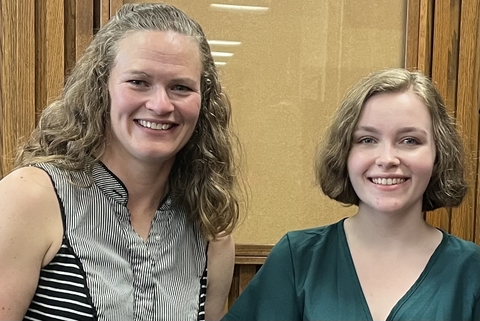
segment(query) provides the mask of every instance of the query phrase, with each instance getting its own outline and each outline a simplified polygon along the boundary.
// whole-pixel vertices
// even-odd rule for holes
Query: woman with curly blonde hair
[[[16,169],[0,182],[0,319],[51,320],[218,320],[222,316],[233,273],[234,248],[231,233],[238,220],[239,208],[236,159],[233,148],[237,142],[230,128],[231,106],[221,86],[207,40],[200,26],[177,8],[163,4],[124,5],[97,34],[72,71],[59,98],[44,109],[37,126],[28,140],[19,150],[16,160]]]
[[[366,321],[379,320],[419,320],[440,321],[449,320],[480,321],[480,247],[472,242],[465,241],[429,225],[424,218],[424,212],[443,207],[459,206],[466,193],[462,146],[459,135],[439,93],[430,80],[423,74],[402,69],[389,69],[376,72],[362,79],[350,89],[341,103],[316,157],[316,178],[324,194],[343,204],[358,206],[356,214],[330,225],[287,233],[275,246],[263,266],[238,299],[223,320],[279,321],[310,320]]]

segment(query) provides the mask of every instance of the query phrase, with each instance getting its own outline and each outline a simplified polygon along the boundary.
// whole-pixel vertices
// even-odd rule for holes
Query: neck
[[[369,210],[360,205],[358,213],[345,221],[345,231],[350,241],[373,249],[377,248],[383,250],[387,248],[391,249],[400,248],[407,246],[417,246],[433,238],[438,239],[439,231],[427,223],[424,219],[421,209],[416,208],[406,212],[400,213],[381,213]]]
[[[165,163],[158,162],[149,164],[143,162],[139,162],[129,159],[121,159],[116,155],[106,155],[101,156],[101,160],[105,165],[111,171],[120,179],[127,189],[129,197],[127,206],[132,213],[150,213],[158,208],[160,202],[168,192],[168,179],[173,164],[173,160]]]

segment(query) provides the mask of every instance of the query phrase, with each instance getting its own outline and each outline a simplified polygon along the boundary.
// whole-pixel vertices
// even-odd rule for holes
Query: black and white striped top
[[[87,174],[82,172],[67,173],[51,164],[36,164],[50,175],[58,197],[65,229],[63,244],[56,256],[41,272],[37,290],[24,320],[114,320],[118,321],[147,320],[191,321],[204,320],[204,309],[207,275],[207,259],[206,254],[208,243],[197,226],[188,219],[188,213],[168,196],[156,211],[148,239],[144,241],[132,228],[127,207],[128,193],[122,182],[102,164],[98,163],[93,168],[93,185],[86,187],[90,182]]]

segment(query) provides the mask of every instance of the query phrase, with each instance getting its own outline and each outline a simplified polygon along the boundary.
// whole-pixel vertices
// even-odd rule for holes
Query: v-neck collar
[[[127,206],[129,195],[127,188],[124,184],[105,164],[100,161],[93,163],[91,175],[92,174],[93,183],[109,198],[122,205]],[[158,208],[158,210],[169,212],[172,207],[172,200],[171,193],[167,193],[160,201]]]
[[[443,236],[441,241],[429,259],[425,267],[415,282],[393,307],[386,319],[386,321],[393,321],[395,316],[404,304],[412,296],[428,275],[428,274],[439,255],[445,247],[447,243],[447,234],[441,230]],[[344,223],[346,219],[345,217],[340,223],[339,233],[341,245],[347,250],[342,252],[344,253],[346,262],[349,266],[348,270],[352,273],[351,278],[355,282],[351,285],[355,288],[353,290],[357,292],[364,311],[366,320],[369,321],[374,321],[359,280],[347,240],[344,228]]]

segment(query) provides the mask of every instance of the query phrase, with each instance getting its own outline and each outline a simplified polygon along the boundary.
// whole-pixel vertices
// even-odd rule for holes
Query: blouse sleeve
[[[289,321],[302,320],[302,314],[295,286],[295,273],[290,242],[287,234],[274,246],[264,264],[250,282],[223,319],[221,321],[243,321],[247,320],[252,321]]]

